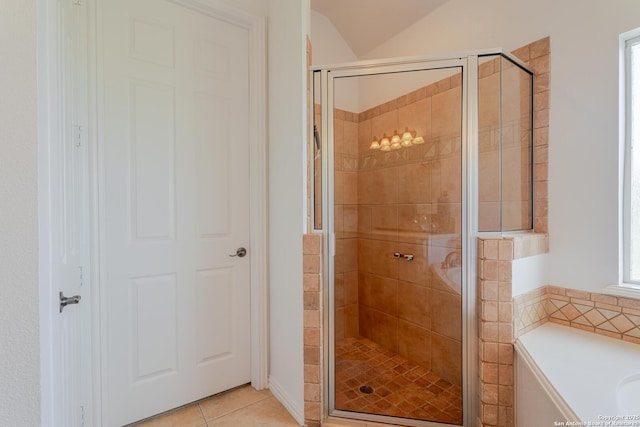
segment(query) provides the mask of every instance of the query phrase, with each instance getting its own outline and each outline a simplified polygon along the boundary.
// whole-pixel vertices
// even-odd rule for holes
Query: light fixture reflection
[[[414,145],[418,145],[424,143],[424,140],[422,136],[414,136],[415,132],[410,131],[407,127],[401,135],[396,131],[391,138],[387,137],[385,133],[379,142],[375,136],[369,147],[372,150],[377,150],[386,151],[397,150],[403,147],[410,147]]]

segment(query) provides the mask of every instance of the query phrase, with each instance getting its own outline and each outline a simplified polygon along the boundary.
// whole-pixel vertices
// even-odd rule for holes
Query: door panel
[[[177,279],[175,274],[162,275],[131,279],[132,299],[132,319],[131,330],[133,334],[134,352],[133,362],[134,382],[138,382],[162,375],[175,374],[177,370],[177,356],[178,350],[176,324],[176,289]]]
[[[102,148],[105,245],[103,283],[106,334],[105,357],[105,426],[124,425],[250,381],[250,249],[248,257],[230,257],[238,247],[249,245],[248,56],[248,30],[169,1],[145,0],[111,0],[102,2],[104,120]]]
[[[131,237],[132,241],[142,241],[152,239],[173,239],[175,235],[175,153],[176,147],[175,134],[175,92],[173,87],[143,82],[132,82],[130,89],[131,97],[129,106],[131,127],[130,144],[130,190],[131,194],[130,211]]]

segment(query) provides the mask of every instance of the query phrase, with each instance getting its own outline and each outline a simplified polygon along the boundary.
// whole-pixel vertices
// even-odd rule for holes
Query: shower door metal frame
[[[396,423],[402,420],[403,425],[420,426],[442,426],[448,424],[347,411],[335,410],[335,333],[334,280],[335,264],[334,171],[334,136],[332,131],[334,127],[334,78],[452,68],[459,68],[462,74],[462,166],[462,304],[463,426],[471,427],[478,424],[478,355],[476,271],[478,224],[478,56],[490,54],[502,54],[502,50],[485,50],[435,58],[423,57],[401,58],[384,61],[366,61],[312,68],[312,71],[319,71],[321,80],[322,159],[322,178],[323,256],[323,275],[326,279],[323,289],[323,304],[325,308],[323,317],[324,367],[323,377],[324,397],[323,417],[330,416],[376,422]]]

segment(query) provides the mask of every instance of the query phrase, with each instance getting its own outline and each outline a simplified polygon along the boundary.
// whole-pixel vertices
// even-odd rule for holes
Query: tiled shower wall
[[[479,191],[479,231],[506,231],[530,229],[532,225],[531,192],[532,177],[531,154],[532,137],[531,132],[532,93],[531,76],[508,60],[502,57],[486,57],[479,67],[479,167],[480,172]]]
[[[550,38],[546,37],[511,52],[524,62],[535,73],[534,86],[534,142],[533,168],[534,190],[534,201],[533,210],[534,218],[533,225],[536,233],[548,233],[548,162],[549,140],[550,90],[550,72],[551,68],[550,61]]]
[[[334,120],[334,136],[335,168],[334,201],[335,209],[334,213],[336,240],[335,275],[335,299],[335,340],[359,335],[358,272],[358,202],[358,115],[353,113],[335,109]]]
[[[459,247],[459,239],[446,237],[435,241],[433,237],[460,234],[461,196],[461,79],[459,74],[444,79],[361,113],[358,127],[359,151],[358,188],[358,234],[360,334],[371,339],[455,384],[461,385],[461,296],[440,282],[433,283],[431,269],[440,267],[446,254]],[[391,136],[408,128],[424,138],[424,144],[389,152],[368,150],[373,137]],[[415,255],[412,261],[393,258],[394,252]]]

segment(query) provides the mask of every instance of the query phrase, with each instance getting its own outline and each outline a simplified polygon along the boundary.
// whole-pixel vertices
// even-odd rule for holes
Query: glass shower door
[[[330,363],[330,410],[344,416],[357,413],[359,418],[383,420],[387,417],[403,418],[402,423],[420,425],[428,421],[462,425],[463,356],[462,333],[462,217],[463,92],[461,67],[440,67],[435,69],[338,77],[333,79],[332,143],[329,157],[333,163],[332,211],[332,228],[335,234],[335,254],[330,272],[332,285],[329,297],[331,350]]]

